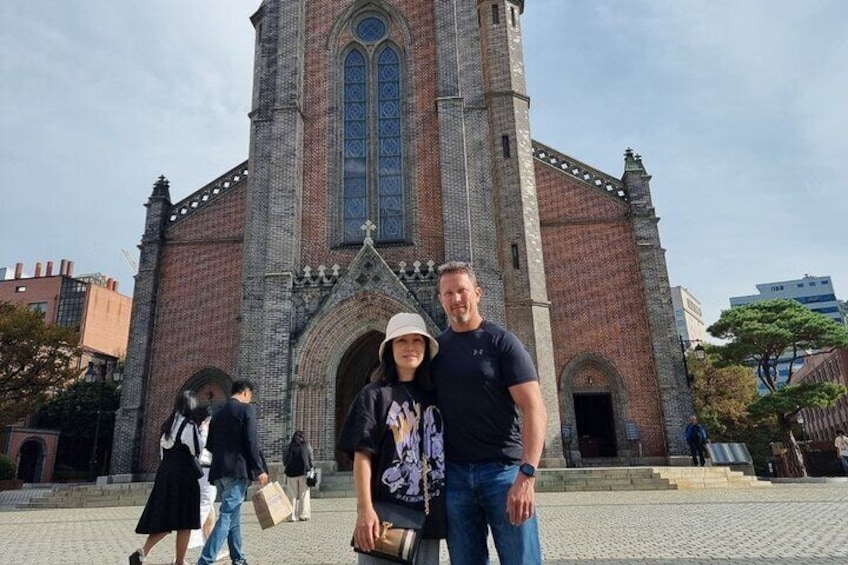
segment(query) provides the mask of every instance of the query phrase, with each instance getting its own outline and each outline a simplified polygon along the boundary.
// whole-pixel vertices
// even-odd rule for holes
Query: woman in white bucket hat
[[[438,352],[438,344],[428,331],[425,321],[418,314],[403,313],[394,315],[388,322],[385,338],[379,347],[380,364],[372,376],[372,381],[362,389],[353,402],[339,436],[338,447],[353,457],[353,469],[357,500],[357,519],[352,542],[358,554],[359,565],[390,562],[366,553],[381,550],[380,537],[385,515],[400,508],[412,511],[412,515],[425,515],[421,543],[400,555],[417,564],[438,564],[440,541],[445,535],[444,488],[444,450],[442,417],[436,406],[429,370],[431,360]]]

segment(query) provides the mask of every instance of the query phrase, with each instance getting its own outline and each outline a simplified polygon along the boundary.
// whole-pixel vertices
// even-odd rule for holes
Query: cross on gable
[[[372,232],[376,230],[377,226],[369,219],[359,228],[365,232],[366,236],[363,243],[368,244],[373,244],[373,240],[371,236]]]

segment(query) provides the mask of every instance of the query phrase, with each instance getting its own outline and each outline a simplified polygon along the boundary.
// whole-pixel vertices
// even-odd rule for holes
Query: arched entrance
[[[209,367],[197,372],[188,379],[185,385],[185,389],[192,390],[195,394],[199,402],[209,405],[216,408],[224,404],[230,396],[230,391],[232,383],[232,379],[223,371],[213,367]]]
[[[42,470],[45,457],[45,450],[41,441],[34,439],[27,439],[21,446],[19,453],[19,459],[17,475],[18,479],[28,483],[36,483],[41,481]]]
[[[617,456],[614,417],[611,394],[607,392],[596,392],[592,393],[577,393],[573,395],[578,447],[583,458],[611,458]]]
[[[368,383],[373,372],[379,364],[378,357],[379,346],[385,336],[382,332],[371,331],[358,338],[343,355],[338,367],[336,379],[335,410],[335,437],[338,437],[352,401],[364,385]],[[350,471],[352,467],[352,461],[346,454],[336,450],[335,458],[339,471]]]
[[[563,370],[559,385],[561,419],[563,423],[563,442],[569,456],[569,463],[576,466],[620,463],[628,453],[628,445],[624,431],[627,408],[627,396],[623,388],[621,376],[612,362],[597,353],[585,352],[574,357]]]

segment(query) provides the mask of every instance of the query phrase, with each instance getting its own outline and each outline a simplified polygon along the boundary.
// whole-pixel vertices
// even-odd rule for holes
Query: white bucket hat
[[[426,337],[429,342],[429,352],[431,360],[437,354],[439,347],[437,341],[428,333],[426,324],[420,315],[412,313],[400,313],[392,316],[387,325],[385,338],[379,348],[379,359],[382,360],[385,346],[395,338],[409,334],[418,334]]]

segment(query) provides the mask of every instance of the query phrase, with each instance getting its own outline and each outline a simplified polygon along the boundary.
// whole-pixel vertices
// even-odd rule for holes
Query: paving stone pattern
[[[835,565],[848,563],[848,529],[844,528],[848,510],[848,484],[819,484],[815,485],[779,485],[766,489],[732,489],[691,491],[566,493],[542,493],[538,497],[545,564],[636,565]],[[142,507],[117,508],[53,510],[12,510],[0,512],[0,564],[37,563],[66,564],[125,564],[127,555],[143,541],[133,531]],[[348,545],[355,516],[355,501],[349,498],[314,500],[312,521],[284,524],[262,532],[249,503],[245,507],[245,545],[251,565],[289,564],[332,564],[355,563],[354,555]],[[146,565],[166,565],[173,559],[173,537],[168,537],[156,547]],[[8,493],[0,493],[0,509],[9,509]],[[189,559],[193,563],[200,551],[190,550]],[[442,563],[449,562],[443,546]]]

